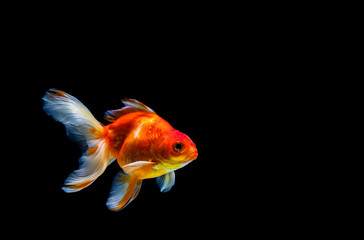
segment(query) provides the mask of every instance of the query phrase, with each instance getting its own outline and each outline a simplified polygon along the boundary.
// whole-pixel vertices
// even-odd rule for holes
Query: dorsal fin
[[[144,104],[134,99],[128,99],[126,98],[122,100],[122,101],[125,106],[123,108],[115,110],[110,110],[106,112],[105,113],[104,117],[107,121],[111,122],[115,122],[116,120],[122,116],[132,112],[149,112],[154,113],[154,111],[150,108],[148,107]]]

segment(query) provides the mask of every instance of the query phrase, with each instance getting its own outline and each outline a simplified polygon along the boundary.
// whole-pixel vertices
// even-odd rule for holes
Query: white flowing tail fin
[[[79,169],[70,174],[66,180],[63,189],[66,192],[76,192],[88,186],[102,174],[106,168],[115,158],[110,156],[108,147],[105,141],[102,137],[103,127],[93,116],[89,110],[78,100],[74,97],[62,91],[54,89],[48,90],[43,98],[44,102],[44,110],[48,116],[52,116],[55,120],[65,124],[67,134],[69,138],[79,144],[83,151],[83,155],[79,160]]]

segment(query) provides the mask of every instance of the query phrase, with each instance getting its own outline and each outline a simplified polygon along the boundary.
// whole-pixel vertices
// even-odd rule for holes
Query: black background
[[[128,229],[123,235],[138,230],[141,224],[148,231],[160,231],[165,232],[183,229],[184,234],[209,227],[206,223],[219,224],[222,213],[234,213],[227,205],[240,196],[231,189],[237,178],[226,173],[239,165],[240,157],[229,158],[231,151],[242,152],[232,147],[231,131],[238,136],[241,129],[241,117],[236,108],[239,104],[234,97],[232,89],[240,87],[240,81],[224,81],[229,75],[229,67],[219,59],[220,54],[214,54],[194,43],[158,43],[145,45],[143,40],[134,44],[132,48],[125,42],[121,43],[125,48],[120,47],[119,51],[114,51],[118,41],[106,46],[103,50],[94,47],[94,41],[87,42],[85,37],[76,34],[76,40],[35,40],[22,53],[23,67],[19,76],[14,76],[19,85],[17,93],[23,97],[27,115],[26,125],[20,120],[21,132],[28,138],[24,148],[26,154],[15,163],[22,169],[16,174],[21,177],[21,184],[25,184],[20,196],[26,195],[25,199],[17,197],[20,213],[27,221],[33,221],[42,226],[46,226],[60,234],[65,234],[64,229],[83,229],[81,234],[92,234],[93,229],[106,232],[110,229]],[[174,127],[188,135],[195,143],[200,154],[197,160],[176,172],[176,184],[168,193],[161,193],[154,179],[144,180],[139,196],[121,212],[110,212],[105,204],[108,197],[112,181],[119,168],[116,162],[109,166],[102,176],[89,187],[77,193],[69,194],[62,191],[63,182],[72,171],[78,168],[78,162],[81,152],[77,145],[66,137],[64,126],[45,114],[42,108],[42,97],[49,88],[57,88],[74,96],[84,103],[98,120],[104,124],[109,123],[102,119],[105,111],[122,107],[121,99],[126,97],[139,100],[154,110]],[[29,78],[24,82],[17,81],[19,77]],[[210,60],[210,54],[216,55]]]
[[[275,35],[268,27],[263,32],[264,24],[258,26],[258,19],[244,18],[237,21],[239,14],[215,14],[211,12],[207,17],[194,13],[195,19],[183,15],[170,23],[169,18],[119,18],[120,14],[116,13],[103,18],[84,10],[82,17],[79,12],[35,11],[23,10],[24,15],[19,14],[12,18],[9,27],[6,61],[3,66],[8,72],[6,79],[9,84],[5,89],[12,97],[4,96],[4,106],[11,122],[8,137],[9,146],[16,157],[11,162],[12,175],[9,206],[14,224],[31,227],[26,231],[39,235],[45,234],[44,229],[52,230],[52,235],[71,236],[78,234],[83,237],[98,234],[107,237],[156,236],[188,236],[198,233],[233,233],[237,231],[260,233],[274,231],[274,227],[283,228],[291,216],[290,203],[296,196],[284,196],[281,185],[286,181],[280,174],[283,158],[279,122],[281,96],[279,91],[282,86],[277,79],[285,76],[276,69],[281,67],[272,41],[265,41]],[[137,198],[120,212],[110,212],[105,205],[112,181],[119,168],[116,161],[90,186],[80,192],[69,194],[62,191],[63,182],[72,171],[78,168],[78,159],[81,155],[81,149],[67,138],[63,124],[55,121],[44,113],[42,97],[49,88],[58,88],[78,98],[102,124],[107,124],[103,117],[105,111],[122,107],[121,98],[137,99],[151,108],[175,128],[187,134],[196,144],[199,154],[198,159],[185,167],[176,171],[176,184],[168,193],[161,193],[154,179],[145,180]],[[293,215],[297,210],[297,206],[293,206]]]
[[[166,233],[184,229],[181,234],[188,235],[193,232],[220,231],[236,230],[236,224],[245,225],[247,230],[257,228],[266,222],[271,223],[274,215],[278,186],[267,180],[267,176],[273,163],[265,158],[268,150],[259,148],[268,140],[262,131],[261,118],[257,116],[254,108],[260,99],[250,100],[256,88],[246,81],[226,79],[230,77],[227,64],[217,59],[206,59],[202,61],[181,53],[173,61],[167,60],[155,53],[154,58],[142,63],[138,62],[126,66],[121,63],[110,68],[112,61],[119,61],[115,57],[107,60],[103,54],[73,60],[71,50],[69,55],[54,51],[59,56],[48,59],[38,59],[37,64],[31,63],[26,71],[41,82],[29,82],[22,86],[20,92],[26,101],[27,121],[20,120],[21,131],[27,138],[22,157],[15,163],[20,171],[15,173],[22,179],[20,184],[25,185],[19,196],[26,194],[27,198],[17,198],[21,207],[17,208],[27,221],[33,221],[52,229],[60,234],[68,234],[61,228],[82,229],[82,235],[91,234],[94,228],[107,232],[111,229],[130,229],[122,234],[126,236],[132,231],[138,231],[141,224],[147,232],[157,229]],[[82,155],[78,146],[67,138],[63,124],[55,121],[44,113],[42,97],[49,88],[58,88],[78,98],[102,124],[109,124],[102,118],[105,111],[122,107],[121,99],[126,97],[136,99],[144,103],[166,120],[175,128],[187,134],[195,143],[199,152],[197,160],[176,172],[176,184],[168,193],[161,193],[154,179],[144,180],[139,196],[121,212],[110,212],[105,204],[108,197],[112,181],[119,168],[115,161],[92,185],[77,193],[67,194],[61,189],[64,181],[71,172],[78,168],[78,158]],[[195,69],[192,65],[199,65]]]

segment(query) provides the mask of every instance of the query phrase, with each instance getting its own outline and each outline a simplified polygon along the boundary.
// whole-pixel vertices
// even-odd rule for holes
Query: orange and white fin
[[[151,170],[151,168],[155,166],[156,164],[155,162],[143,161],[138,161],[136,162],[135,162],[122,166],[122,168],[124,171],[126,173],[130,175],[136,175],[142,178]]]
[[[79,160],[79,169],[70,174],[66,180],[63,189],[66,192],[76,192],[88,186],[100,176],[111,162],[116,159],[110,156],[108,146],[102,137],[103,129],[103,125],[96,120],[88,109],[76,98],[62,91],[54,89],[48,90],[43,98],[44,102],[43,108],[46,113],[47,114],[65,125],[66,132],[70,139],[78,143],[83,151],[83,155]]]
[[[75,142],[78,143],[83,151],[86,151],[88,147],[96,145],[92,142],[98,139],[98,135],[103,131],[103,125],[96,120],[88,109],[76,98],[62,91],[54,89],[49,89],[43,98],[44,102],[43,108],[47,115],[52,116],[55,120],[64,124],[66,128],[66,132],[70,139]]]
[[[128,98],[122,100],[122,101],[125,106],[123,108],[115,110],[110,110],[106,112],[104,117],[107,121],[111,122],[115,122],[120,117],[132,112],[147,112],[154,113],[154,111],[150,108],[148,107],[144,104],[136,100],[132,99],[126,99]]]
[[[121,170],[116,176],[113,181],[111,191],[108,199],[106,204],[109,209],[113,211],[119,211],[125,207],[136,198],[139,193],[142,183],[142,179],[140,179],[136,176],[124,174]]]
[[[172,171],[156,178],[157,184],[160,188],[162,193],[163,192],[167,192],[174,186],[175,182],[175,175],[174,171]]]
[[[87,151],[79,160],[79,169],[78,169],[71,173],[65,181],[64,185],[63,190],[68,193],[75,192],[79,191],[88,186],[96,180],[105,170],[110,163],[115,160],[115,158],[111,158],[109,152],[108,146],[103,139],[99,141],[97,146],[93,148],[89,148],[93,151]],[[96,148],[96,151],[93,149]]]

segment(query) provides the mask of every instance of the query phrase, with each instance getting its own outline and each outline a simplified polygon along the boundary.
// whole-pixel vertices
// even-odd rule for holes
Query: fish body
[[[45,112],[56,120],[64,124],[69,137],[80,145],[83,150],[83,154],[79,161],[79,169],[75,170],[66,180],[63,188],[64,192],[77,192],[93,183],[115,159],[122,169],[115,177],[107,204],[110,210],[117,211],[122,209],[138,195],[143,179],[156,178],[162,192],[169,191],[176,181],[174,171],[184,166],[197,158],[198,153],[195,144],[187,135],[175,129],[165,120],[159,116],[151,109],[137,100],[129,99],[123,99],[124,107],[117,110],[110,110],[105,113],[105,119],[111,123],[105,126],[98,122],[84,105],[74,97],[60,90],[50,89],[43,98]]]

